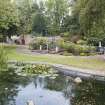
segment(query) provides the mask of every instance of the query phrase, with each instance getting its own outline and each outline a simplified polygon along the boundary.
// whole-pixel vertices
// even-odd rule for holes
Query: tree
[[[14,5],[9,1],[11,0],[2,0],[4,1],[0,0],[0,33],[6,36],[7,34],[9,37],[16,32],[18,25],[19,27],[19,22],[18,18],[17,9],[16,10],[15,5]],[[14,27],[14,31],[13,29]]]
[[[18,9],[18,13],[20,22],[19,33],[21,34],[25,34],[33,32],[32,31],[32,17],[33,13],[32,6],[33,4],[32,0],[23,0],[19,1],[17,0],[16,4]]]
[[[63,33],[64,32],[68,32],[72,35],[80,35],[81,33],[80,26],[78,18],[78,16],[74,15],[68,16],[70,15],[66,16],[64,20],[63,19],[64,23],[62,26]]]
[[[35,11],[34,15],[33,16],[33,22],[32,27],[32,31],[43,35],[46,35],[47,27],[47,20],[45,14],[44,10],[45,12],[44,8],[45,10],[43,2],[40,2],[39,5],[36,3],[34,3],[33,7],[34,7],[33,11]]]
[[[68,0],[49,0],[45,2],[46,8],[46,15],[48,19],[48,25],[49,31],[53,31],[50,33],[56,34],[60,32],[60,29],[63,23],[64,16],[65,18],[69,13],[69,9]]]
[[[89,40],[91,38],[96,39],[96,38],[100,40],[102,40],[105,36],[104,32],[105,34],[105,0],[78,0],[74,9],[74,13],[78,15],[79,17],[79,21],[81,29],[87,38],[88,36]]]
[[[45,35],[46,33],[46,23],[45,19],[43,15],[39,13],[38,13],[36,14],[35,15],[33,21],[33,31],[40,34]]]

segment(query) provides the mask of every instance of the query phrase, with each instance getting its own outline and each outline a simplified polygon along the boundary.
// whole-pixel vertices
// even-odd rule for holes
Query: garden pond
[[[49,73],[45,73],[45,71],[43,76],[39,71],[37,75],[28,75],[24,73],[20,73],[20,70],[23,69],[22,66],[18,65],[16,66],[18,67],[10,68],[9,70],[0,72],[0,105],[27,105],[27,101],[33,100],[31,101],[33,101],[35,105],[105,105],[105,83],[103,82],[93,80],[87,79],[89,80],[85,80],[83,79],[82,83],[78,84],[74,82],[74,77],[64,75],[60,73],[59,73],[55,70],[53,73],[54,74],[53,76],[51,70]],[[29,69],[29,67],[25,67],[25,69]],[[44,70],[43,68],[41,72]],[[36,66],[33,67],[36,68]]]

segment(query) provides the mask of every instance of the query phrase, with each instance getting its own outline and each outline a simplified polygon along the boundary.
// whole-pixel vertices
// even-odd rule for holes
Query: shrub
[[[38,37],[40,38],[36,38],[33,42],[29,44],[29,48],[33,50],[38,50],[40,47],[41,44],[43,50],[46,50],[47,48],[47,44],[49,48],[50,49],[54,49],[56,45],[57,47],[58,45],[61,49],[62,48],[64,40],[62,39],[58,39],[57,41],[53,40],[50,40],[44,37]]]
[[[39,45],[35,42],[33,42],[29,44],[29,49],[34,50],[39,49]]]
[[[6,70],[7,68],[7,55],[3,47],[1,45],[0,48],[0,70]]]
[[[95,53],[90,53],[89,56],[92,55],[90,56],[94,56],[98,54],[94,52]]]
[[[65,43],[63,39],[59,39],[58,41],[57,39],[56,45],[60,47],[61,48],[63,48],[64,44]]]
[[[80,53],[80,56],[87,56],[87,54],[85,53]]]
[[[61,36],[64,37],[70,37],[70,33],[69,32],[65,32],[64,34],[63,32]]]
[[[66,51],[70,53],[73,53],[74,52],[74,48],[75,44],[73,43],[67,42],[66,44],[65,41],[62,45],[62,48]]]
[[[63,55],[66,56],[73,56],[73,54],[71,53],[66,52],[68,51],[64,51]]]
[[[81,40],[79,40],[78,42],[77,40],[77,44],[83,45],[87,45],[87,41]]]
[[[74,54],[79,55],[81,53],[88,53],[88,46],[84,45],[75,45],[74,50]]]
[[[84,53],[88,54],[89,53],[97,51],[96,50],[94,46],[81,45],[75,45],[74,50],[74,54],[79,55],[81,54],[79,53]]]
[[[40,48],[40,44],[42,47],[42,49],[46,49],[47,47],[48,40],[47,39],[43,37],[38,37],[40,38],[36,38],[33,42],[29,44],[29,48],[33,50],[36,50]]]
[[[82,53],[87,53],[85,54],[89,53],[97,51],[95,50],[97,49],[93,46],[81,45],[80,45],[69,42],[64,42],[61,47],[62,48],[69,53],[73,53],[75,55],[80,55]]]
[[[66,47],[68,52],[70,53],[74,53],[75,51],[75,44],[73,43],[67,43],[67,46]],[[66,45],[66,44],[65,43],[65,45]]]
[[[6,36],[1,34],[0,32],[0,42],[6,42]]]
[[[0,42],[3,42],[3,35],[0,34]]]

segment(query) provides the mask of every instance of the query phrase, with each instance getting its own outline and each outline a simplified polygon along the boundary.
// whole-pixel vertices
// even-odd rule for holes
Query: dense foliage
[[[94,43],[96,46],[99,41],[102,41],[104,45],[105,33],[105,1],[103,0],[48,0],[40,1],[34,0],[36,1],[30,0],[0,0],[0,39],[2,39],[2,37],[14,35],[18,35],[32,33],[35,35],[37,34],[40,35],[61,35],[61,33],[69,32],[68,36],[71,38],[72,41],[72,37],[77,36],[79,36],[80,39],[86,40],[90,43]]]
[[[17,28],[19,25],[19,21],[16,7],[14,6],[16,5],[12,5],[10,1],[11,0],[2,0],[4,1],[0,0],[0,35],[3,35],[1,34],[11,36],[11,34],[15,34],[17,30]]]
[[[59,48],[58,53],[65,55],[79,55],[83,56],[88,55],[95,55],[96,53],[96,47],[87,45],[87,41],[81,40],[77,41],[77,42],[76,44],[72,42],[68,41],[66,41],[62,38],[55,41],[50,41],[45,37],[39,37],[38,39],[37,37],[34,41],[30,43],[29,48],[32,50],[40,50],[40,46],[41,46],[41,50],[47,50],[45,51],[50,50],[47,52],[51,53],[52,50],[55,51],[56,54],[55,47],[56,46]]]
[[[0,47],[0,71],[8,69],[7,68],[7,58],[6,53],[3,47],[1,45]]]
[[[105,0],[78,0],[74,8],[74,11],[73,11],[75,15],[77,15],[79,20],[80,28],[82,32],[86,37],[87,39],[92,40],[97,42],[99,41],[103,41],[103,40],[105,37],[105,29],[104,31],[105,27]]]
[[[84,56],[88,55],[95,54],[96,50],[97,49],[93,46],[89,46],[84,44],[85,45],[70,43],[72,42],[65,42],[61,44],[59,44],[60,49],[61,48],[65,50],[63,51],[66,51],[66,54],[64,52],[64,55],[68,55],[67,53],[70,53],[74,55],[79,55]]]
[[[40,49],[40,47],[41,45],[43,50],[46,49],[47,45],[47,39],[43,37],[38,37],[40,38],[36,38],[33,42],[30,43],[29,48],[35,50]]]

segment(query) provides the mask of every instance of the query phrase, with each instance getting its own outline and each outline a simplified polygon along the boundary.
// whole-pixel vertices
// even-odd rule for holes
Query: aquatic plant
[[[57,71],[54,70],[51,66],[42,64],[36,64],[32,65],[27,65],[22,68],[22,72],[25,73],[33,75],[38,75],[51,76],[53,78],[57,76],[57,74],[58,76]]]

